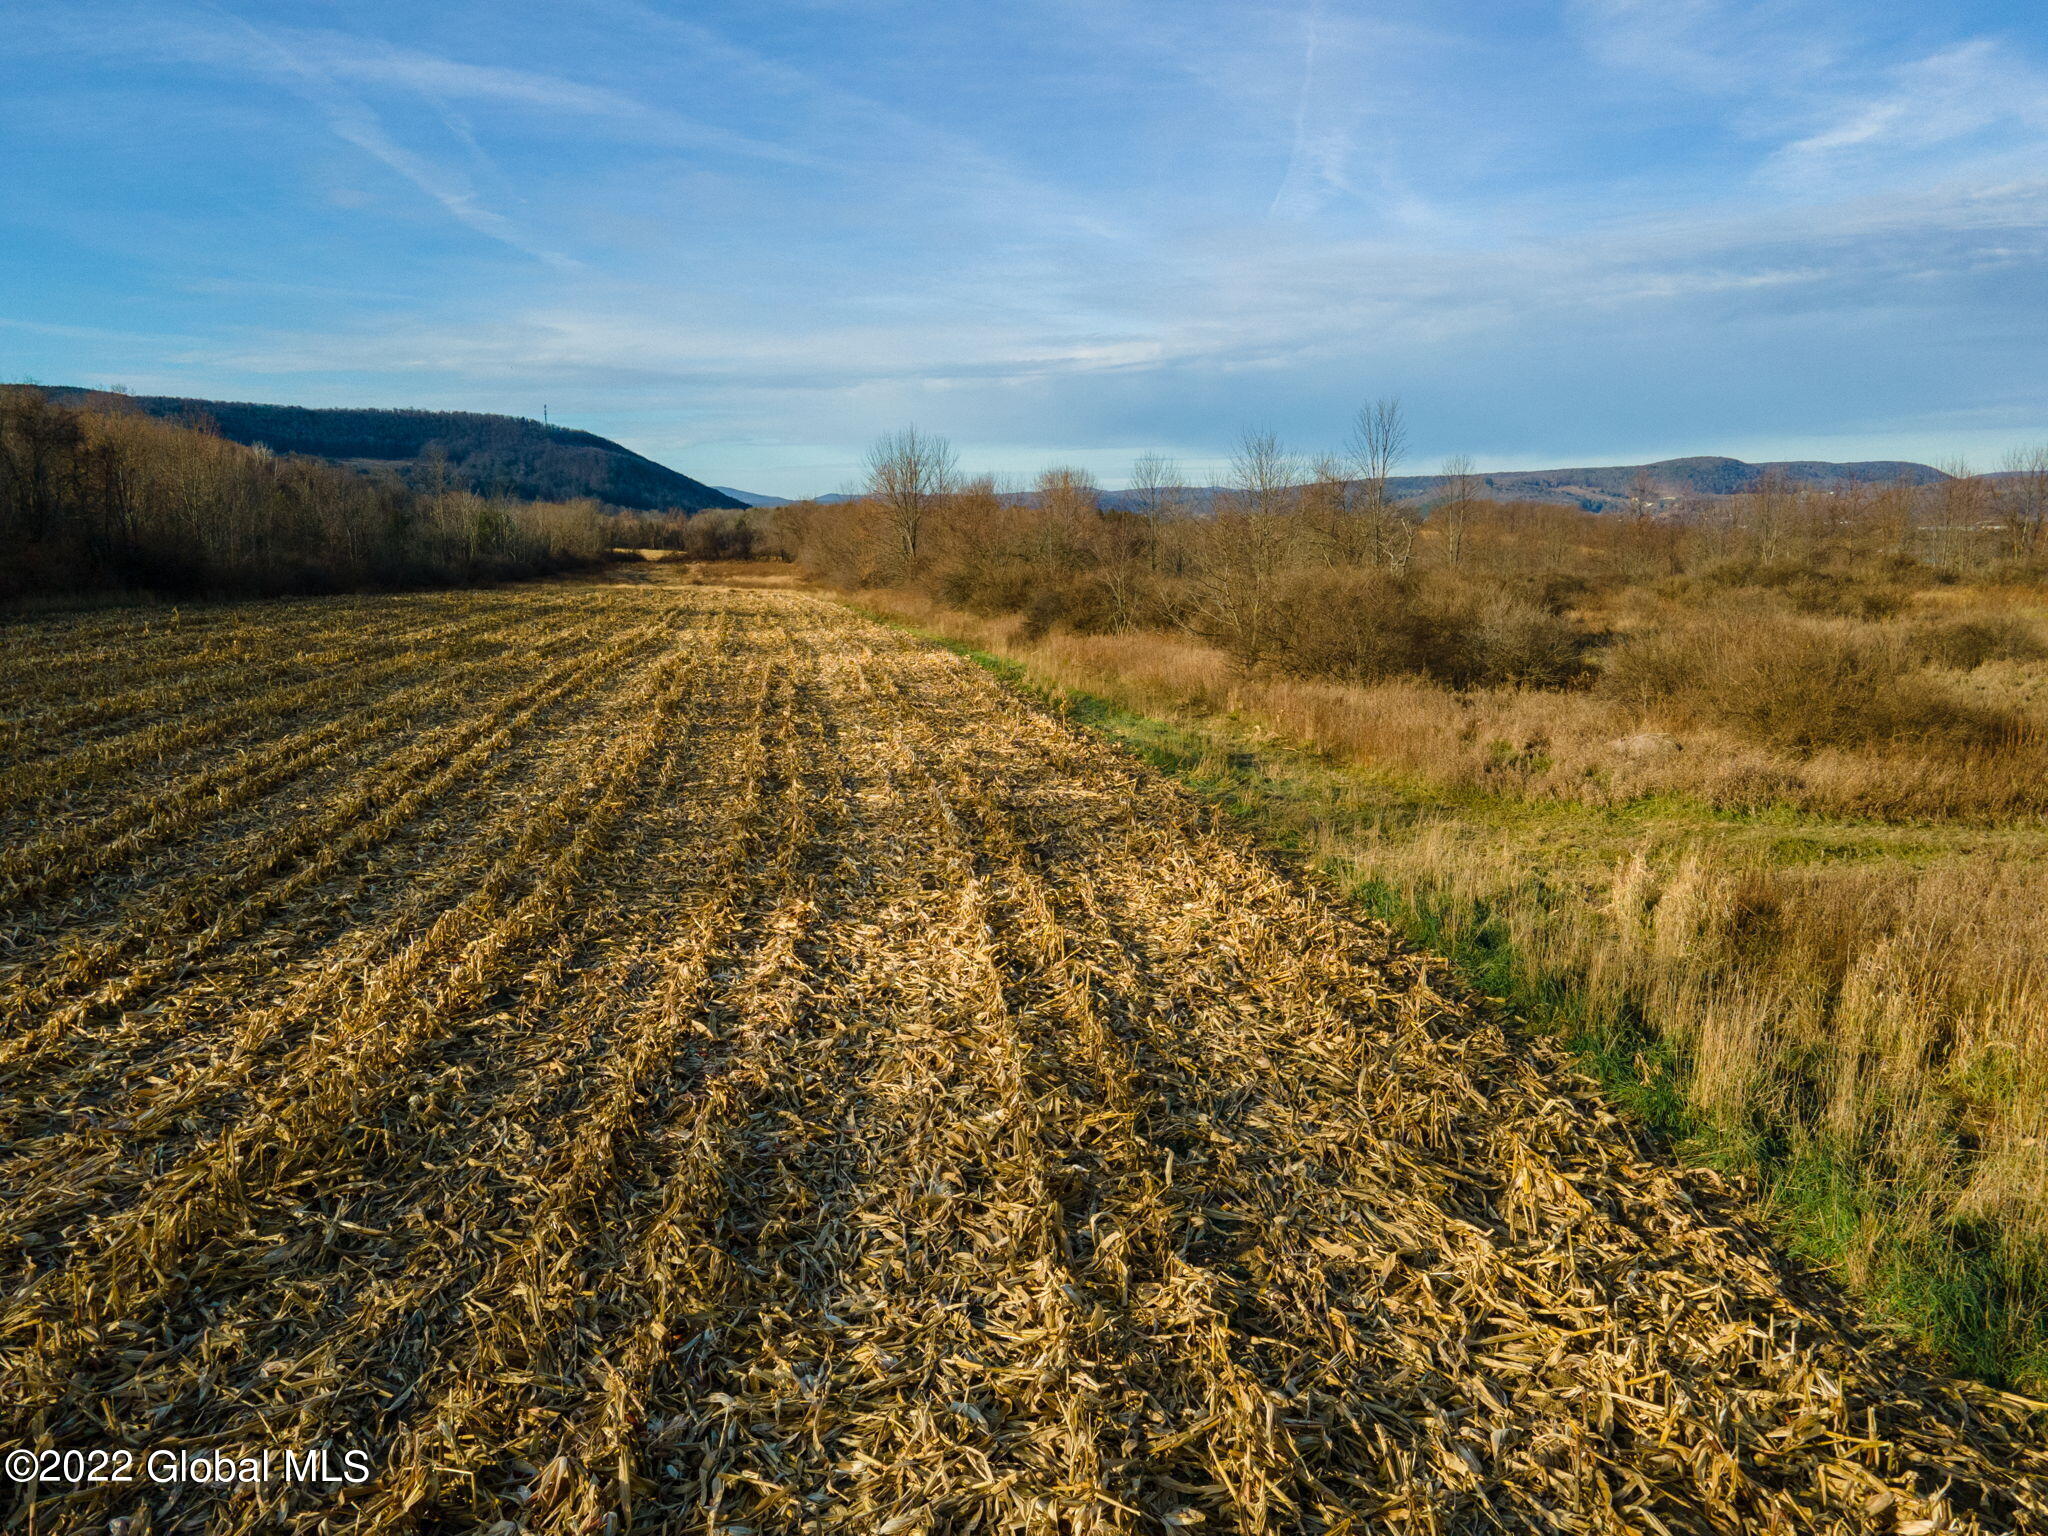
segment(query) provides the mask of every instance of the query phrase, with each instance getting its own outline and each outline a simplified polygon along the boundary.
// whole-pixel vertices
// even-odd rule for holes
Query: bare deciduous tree
[[[1478,479],[1471,456],[1459,454],[1446,459],[1442,467],[1443,488],[1431,514],[1431,522],[1440,528],[1442,557],[1446,565],[1457,566],[1462,558],[1465,540],[1478,494]]]
[[[2044,535],[2048,535],[2048,444],[2014,451],[2005,460],[2006,478],[2002,486],[2000,498],[2010,553],[2019,558],[2027,558],[2043,552]]]
[[[271,592],[409,584],[535,573],[607,548],[609,528],[592,503],[517,503],[488,499],[469,492],[377,482],[319,461],[239,445],[208,431],[123,408],[60,405],[32,388],[0,387],[0,597],[134,578],[163,589]],[[445,484],[446,473],[428,464],[429,483]]]
[[[1241,436],[1231,461],[1230,485],[1240,498],[1244,510],[1257,515],[1271,515],[1286,511],[1301,478],[1299,465],[1273,432],[1266,430],[1247,430]]]
[[[1178,463],[1166,457],[1148,453],[1137,459],[1133,465],[1129,480],[1129,493],[1132,499],[1132,510],[1161,521],[1184,516],[1188,509],[1187,487],[1184,473]]]
[[[1958,568],[1981,527],[1993,518],[1991,483],[1978,475],[1960,456],[1937,465],[1949,478],[1938,486],[1936,521],[1927,530],[1936,562],[1951,569]]]
[[[1299,466],[1271,431],[1249,430],[1243,434],[1232,460],[1229,478],[1231,495],[1223,500],[1209,519],[1190,527],[1188,545],[1192,557],[1187,579],[1187,601],[1181,622],[1193,632],[1225,649],[1242,665],[1255,668],[1270,658],[1280,618],[1277,584],[1295,543],[1295,518],[1301,477]]]
[[[1387,484],[1394,468],[1405,455],[1408,441],[1404,410],[1398,397],[1388,396],[1361,406],[1354,421],[1349,447],[1363,490],[1370,501],[1384,504],[1387,499]]]
[[[1628,495],[1629,512],[1632,517],[1639,518],[1648,516],[1658,503],[1660,496],[1659,486],[1647,466],[1638,467],[1631,479]]]
[[[1035,489],[1041,509],[1057,518],[1072,518],[1094,514],[1099,504],[1099,490],[1091,474],[1087,470],[1069,466],[1058,466],[1042,471],[1037,478]]]
[[[950,490],[957,475],[957,461],[946,439],[922,434],[913,426],[879,438],[867,456],[867,494],[882,511],[898,556],[905,565],[914,565],[920,557],[927,526],[940,499]]]
[[[1325,565],[1335,567],[1357,563],[1367,546],[1366,529],[1356,514],[1360,490],[1341,460],[1326,455],[1312,465],[1299,497],[1303,520],[1314,547]]]
[[[1040,472],[1034,488],[1039,516],[1034,520],[1036,532],[1032,548],[1036,559],[1053,571],[1072,572],[1086,563],[1099,508],[1099,491],[1090,472],[1071,466],[1057,466]]]
[[[1365,522],[1368,543],[1374,562],[1396,571],[1405,570],[1412,556],[1415,527],[1413,520],[1396,509],[1389,498],[1389,480],[1408,449],[1408,435],[1404,410],[1398,398],[1389,395],[1363,405],[1356,415],[1348,447],[1361,492],[1359,513]]]
[[[1746,511],[1753,551],[1757,559],[1769,565],[1783,557],[1791,523],[1797,510],[1797,495],[1790,481],[1783,471],[1771,467],[1758,480],[1748,500]]]

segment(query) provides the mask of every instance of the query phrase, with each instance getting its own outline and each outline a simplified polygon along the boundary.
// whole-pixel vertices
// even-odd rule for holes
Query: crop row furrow
[[[1639,1409],[1598,1391],[1618,1370],[1656,1378],[1661,1348],[1692,1352],[1689,1391],[1709,1394],[1801,1364],[1784,1345],[1809,1318],[1799,1310],[1757,1313],[1751,1279],[1776,1280],[1725,1233],[1664,1214],[1661,1230],[1633,1231],[1588,1204],[1558,1165],[1559,1147],[1616,1132],[1575,1118],[1546,1078],[1430,991],[1423,964],[1377,950],[1367,959],[1330,916],[1260,864],[1195,831],[1170,808],[1130,827],[1131,857],[1103,825],[1085,829],[1051,865],[1031,906],[1067,892],[1055,929],[1069,943],[1103,926],[1094,903],[1072,901],[1102,854],[1099,888],[1123,917],[1119,946],[1154,957],[1126,986],[1121,1028],[1146,1075],[1139,1099],[1181,1153],[1181,1202],[1224,1219],[1222,1237],[1189,1249],[1184,1222],[1179,1254],[1205,1253],[1212,1278],[1194,1293],[1173,1273],[1189,1341],[1204,1316],[1220,1367],[1236,1371],[1242,1404],[1298,1426],[1328,1482],[1244,1438],[1246,1468],[1262,1463],[1324,1502],[1340,1468],[1375,1453],[1387,1470],[1376,1517],[1418,1521],[1450,1508],[1484,1519],[1486,1470],[1509,1473],[1496,1519],[1549,1483],[1548,1461],[1612,1442],[1615,1419],[1639,1419],[1623,1442],[1666,1447],[1685,1436],[1682,1397]],[[1826,1519],[1847,1489],[1887,1486],[1901,1509],[1933,1507],[1946,1437],[1912,1432],[1921,1408],[1900,1416],[1899,1457],[1812,1462],[1800,1487],[1745,1450],[1730,1456],[1712,1435],[1693,1452],[1695,1504],[1677,1496],[1666,1452],[1600,1472],[1588,1461],[1572,1496],[1671,1518],[1676,1508],[1718,1520]],[[1491,1304],[1557,1341],[1550,1357],[1586,1383],[1582,1407],[1566,1396],[1535,1416],[1526,1440],[1473,1441],[1461,1422],[1490,1418],[1511,1387],[1472,1366],[1457,1308],[1422,1275],[1373,1268],[1389,1248],[1491,1291]],[[1724,1284],[1681,1293],[1644,1280],[1670,1268],[1685,1233]],[[1393,1381],[1413,1383],[1386,1404],[1359,1404],[1355,1386],[1360,1352],[1398,1363]],[[1662,1213],[1689,1209],[1667,1177],[1639,1165],[1619,1171]],[[954,740],[973,737],[932,698],[920,695],[914,717]],[[1135,1204],[1145,1205],[1157,1154],[1133,1163]],[[1787,1428],[1768,1414],[1741,1434],[1774,1445]],[[1019,741],[1031,732],[1023,720],[984,739]],[[1158,1293],[1162,1266],[1156,1251],[1140,1275]],[[1892,1411],[1866,1375],[1865,1409]],[[1115,1234],[1117,1269],[1130,1269],[1128,1234]],[[1086,1029],[1049,1038],[1084,1046]],[[1609,1167],[1611,1152],[1577,1165]],[[1855,1371],[1845,1356],[1825,1368]]]
[[[474,893],[396,957],[328,1032],[307,1043],[250,1101],[241,1118],[156,1179],[139,1203],[95,1223],[70,1263],[20,1297],[0,1327],[0,1341],[33,1337],[32,1360],[45,1393],[98,1327],[127,1314],[169,1283],[178,1256],[216,1229],[258,1186],[281,1178],[298,1155],[377,1102],[402,1062],[461,1022],[524,950],[557,926],[585,866],[609,840],[638,777],[662,742],[688,688],[679,659],[662,666],[647,711],[574,782],[528,822],[518,842]],[[472,933],[434,983],[420,990],[432,958],[465,929]],[[518,883],[527,883],[526,893],[503,905]]]
[[[10,624],[3,629],[9,654],[21,663],[0,681],[0,702],[32,697],[60,698],[77,693],[78,679],[125,678],[139,672],[149,676],[166,675],[189,663],[194,654],[252,643],[265,645],[289,643],[305,632],[321,633],[333,627],[361,627],[364,618],[402,619],[387,601],[370,597],[223,605],[195,612],[178,609],[165,616],[149,611],[122,610],[53,622]],[[415,620],[422,625],[442,622],[438,605]]]
[[[27,626],[64,686],[0,675],[0,736],[88,770],[0,860],[0,1087],[0,1437],[41,1445],[355,1446],[373,1457],[368,1487],[89,1488],[24,1505],[23,1530],[374,1536],[469,1529],[497,1536],[1085,1536],[1198,1529],[1275,1536],[1477,1536],[1484,1531],[2048,1534],[2048,1445],[2038,1407],[1943,1376],[1774,1255],[1714,1176],[1672,1166],[1543,1045],[1456,994],[1443,974],[1141,766],[955,657],[805,594],[673,584],[645,581],[223,610],[148,645],[135,615]]]
[[[280,636],[264,636],[265,644],[217,646],[168,666],[160,658],[109,678],[101,668],[98,688],[82,697],[73,689],[54,690],[54,698],[38,707],[0,712],[0,761],[13,760],[9,772],[23,772],[22,756],[78,755],[79,748],[105,753],[121,752],[122,723],[144,715],[169,717],[154,725],[129,726],[130,730],[183,728],[204,723],[197,711],[223,692],[238,703],[331,674],[335,669],[399,651],[430,652],[476,627],[475,619],[365,629],[360,622],[330,624],[285,646]]]
[[[674,943],[660,956],[660,977],[653,1000],[643,999],[578,1108],[578,1137],[561,1147],[535,1180],[542,1197],[469,1292],[470,1325],[444,1350],[423,1390],[415,1425],[395,1440],[384,1494],[363,1515],[367,1530],[422,1502],[438,1505],[453,1490],[477,1496],[476,1473],[504,1460],[527,1392],[507,1392],[502,1383],[508,1371],[541,1392],[580,1377],[581,1331],[568,1316],[590,1287],[581,1267],[587,1246],[601,1238],[614,1184],[629,1175],[636,1141],[664,1119],[659,1107],[681,1087],[673,1077],[686,1041],[699,1030],[703,993],[730,929],[766,868],[758,843],[767,837],[764,794],[771,717],[779,715],[786,733],[790,702],[788,679],[763,675],[752,708],[752,761],[740,776],[737,822],[706,863],[701,900],[681,917]],[[784,836],[802,837],[802,828],[784,825]]]
[[[1171,1112],[1107,1022],[1090,977],[1073,960],[1071,927],[1053,912],[1051,886],[1036,868],[1014,813],[995,801],[989,779],[972,772],[953,743],[986,734],[951,731],[937,700],[899,693],[903,717],[918,727],[921,759],[945,774],[991,894],[986,963],[1007,997],[1006,1015],[1018,1021],[1018,1068],[1041,1107],[1047,1158],[1083,1181],[1062,1204],[1058,1245],[1069,1267],[1071,1294],[1085,1296],[1113,1377],[1143,1394],[1119,1422],[1101,1424],[1097,1464],[1115,1467],[1112,1486],[1100,1490],[1094,1516],[1108,1522],[1114,1509],[1149,1506],[1156,1517],[1200,1515],[1174,1486],[1210,1488],[1222,1515],[1243,1531],[1270,1530],[1278,1508],[1294,1502],[1290,1476],[1304,1458],[1274,1410],[1277,1398],[1235,1351],[1227,1281],[1190,1254],[1190,1216],[1198,1220],[1203,1201],[1175,1182],[1173,1151],[1148,1139],[1140,1117]],[[1014,717],[1003,723],[1028,736],[1035,721]]]
[[[717,1003],[732,1014],[732,1048],[719,1071],[702,1078],[687,1117],[670,1127],[648,1195],[649,1218],[598,1289],[598,1315],[614,1347],[593,1360],[600,1384],[586,1395],[541,1477],[544,1491],[523,1514],[539,1530],[570,1532],[622,1522],[629,1527],[662,1517],[649,1497],[666,1491],[694,1450],[702,1455],[693,1475],[700,1489],[717,1484],[723,1474],[693,1430],[730,1342],[746,1337],[751,1321],[786,1304],[787,1296],[758,1297],[763,1267],[747,1258],[748,1234],[782,1229],[777,1197],[795,1189],[806,1206],[824,1196],[791,1170],[860,1119],[852,1098],[869,1079],[866,1053],[874,1036],[830,952],[871,898],[877,877],[868,846],[844,841],[863,819],[852,784],[872,763],[851,764],[828,701],[814,695],[838,663],[813,676],[809,706],[819,714],[799,770],[793,756],[776,817],[782,826],[765,889],[778,893],[762,924],[767,940]]]
[[[148,986],[171,981],[228,938],[249,932],[298,893],[328,878],[341,862],[379,844],[428,801],[459,783],[473,796],[518,764],[506,749],[541,710],[620,654],[611,649],[550,673],[536,686],[513,695],[520,707],[483,736],[483,722],[462,734],[477,738],[367,820],[323,830],[333,838],[289,877],[222,911],[216,921],[170,953],[132,967],[90,995],[53,1010],[43,1024],[0,1047],[0,1080],[11,1084],[13,1100],[7,1119],[17,1140],[17,1152],[0,1165],[0,1176],[16,1186],[42,1164],[85,1153],[94,1141],[118,1140],[132,1149],[136,1138],[200,1112],[207,1098],[224,1095],[260,1042],[244,1023],[227,1054],[170,1091],[154,1086],[169,1063],[148,1051],[151,1040],[175,1041],[180,1056],[192,1057],[218,1029],[206,1022],[219,1014],[216,989],[186,988],[138,1014],[114,1014]],[[321,956],[324,966],[313,975],[313,990],[288,994],[291,1012],[306,1018],[362,967],[345,951]],[[61,1114],[71,1122],[62,1138],[39,1153],[21,1139],[31,1118]],[[148,1074],[141,1093],[118,1093],[101,1065],[111,1049],[134,1065],[122,1076],[135,1085],[139,1070]],[[462,876],[459,864],[408,891],[408,902],[422,901]],[[92,1103],[98,1128],[81,1128],[74,1115],[79,1104]],[[424,765],[453,743],[428,743]],[[274,964],[269,951],[256,951],[247,962]],[[372,941],[388,933],[388,921],[369,930]],[[277,1010],[269,1008],[254,1017],[277,1021]]]
[[[687,924],[687,937],[663,936],[650,918],[685,879],[723,910],[758,816],[757,790],[743,760],[760,736],[756,722],[737,713],[706,731],[679,738],[635,788],[628,832],[610,851],[573,923],[521,983],[518,1004],[468,1047],[399,1077],[389,1093],[406,1101],[383,1138],[331,1143],[320,1168],[298,1174],[325,1189],[369,1187],[349,1215],[358,1230],[384,1235],[357,1241],[317,1318],[290,1308],[266,1314],[262,1264],[216,1260],[215,1301],[197,1317],[202,1337],[222,1341],[212,1375],[246,1381],[246,1412],[216,1417],[220,1435],[274,1434],[280,1418],[294,1421],[302,1438],[364,1445],[400,1410],[424,1412],[432,1381],[415,1376],[405,1393],[369,1388],[430,1342],[437,1362],[470,1357],[468,1311],[492,1305],[506,1250],[483,1238],[541,1224],[566,1198],[563,1169],[587,1170],[593,1135],[619,1136],[640,1111],[660,1117],[661,1095],[680,1091],[674,1047],[697,1027],[673,966],[707,965],[735,936],[717,921]],[[170,1361],[159,1370],[168,1384],[134,1411],[174,1402],[187,1419],[206,1418],[206,1386]],[[256,1218],[257,1240],[303,1251],[312,1240],[301,1222],[270,1200]],[[708,798],[680,841],[669,830],[667,805],[691,769]],[[272,1374],[337,1381],[317,1405],[291,1409],[296,1394]],[[746,668],[728,680],[716,665],[702,670],[698,689],[747,690]],[[241,1512],[252,1528],[269,1529],[284,1506],[267,1498]],[[170,1313],[145,1320],[151,1336],[175,1337],[191,1326]],[[236,1264],[250,1274],[248,1295],[234,1301]],[[606,940],[623,929],[636,937],[623,947]]]
[[[175,779],[158,793],[139,797],[83,826],[54,831],[0,854],[0,910],[51,895],[76,882],[125,863],[147,848],[201,827],[348,753],[402,730],[420,716],[465,697],[459,678],[446,670],[401,660],[373,670],[394,677],[409,671],[426,672],[421,680],[378,694],[354,698],[347,713],[264,743],[261,751],[237,755],[210,768]]]
[[[805,1508],[829,1513],[826,1529],[875,1530],[922,1507],[943,1524],[968,1526],[976,1514],[1046,1505],[1044,1521],[1097,1509],[1089,1395],[1068,1373],[1086,1374],[1085,1320],[1075,1317],[1063,1286],[1036,1107],[1019,1083],[1013,1028],[987,962],[986,914],[950,809],[906,749],[885,697],[862,721],[865,759],[886,778],[880,839],[909,855],[895,879],[892,945],[848,956],[866,972],[873,1059],[862,1073],[864,1113],[806,1101],[775,1145],[780,1176],[750,1200],[735,1233],[759,1233],[736,1252],[762,1275],[741,1285],[737,1327],[692,1346],[688,1378],[655,1386],[637,1460],[644,1488],[683,1471],[725,1520],[777,1527]],[[904,1418],[898,1396],[907,1382],[949,1373],[948,1357],[963,1346],[986,1354],[995,1388],[962,1389],[968,1411]],[[985,1268],[989,1335],[942,1321],[963,1303],[964,1264]],[[987,1434],[987,1424],[1023,1429],[1064,1416],[1068,1427],[1056,1435]],[[598,1499],[570,1507],[557,1529],[572,1530],[607,1507]],[[1062,1353],[1050,1364],[1029,1363],[1055,1338]],[[654,1423],[663,1401],[677,1411]]]
[[[332,872],[343,860],[385,838],[443,793],[481,769],[507,763],[503,752],[550,706],[648,650],[664,636],[652,625],[577,651],[596,637],[577,635],[567,656],[533,674],[528,659],[449,677],[424,706],[460,705],[481,697],[481,711],[431,729],[406,748],[374,762],[371,772],[341,793],[261,836],[252,857],[239,866],[179,881],[146,909],[121,911],[121,928],[100,945],[68,950],[60,963],[11,995],[0,993],[0,1022],[51,1006],[69,990],[103,980],[122,957],[147,943],[161,949],[202,923],[199,932],[152,967],[134,969],[43,1026],[69,1029],[92,1011],[119,1006],[170,968],[189,964],[226,940],[251,932],[284,901]],[[529,673],[527,682],[504,692],[486,691],[515,673]],[[0,1065],[12,1058],[0,1050]]]
[[[64,755],[12,769],[0,791],[0,813],[34,805],[47,799],[117,782],[123,771],[148,762],[164,763],[200,748],[231,742],[244,728],[262,729],[309,714],[332,702],[360,708],[370,707],[380,686],[409,677],[445,675],[452,665],[506,643],[505,616],[491,615],[448,626],[431,648],[417,648],[402,640],[376,640],[358,649],[347,665],[308,679],[242,696],[213,709],[161,721],[118,736],[89,743]],[[244,747],[272,746],[260,738]]]

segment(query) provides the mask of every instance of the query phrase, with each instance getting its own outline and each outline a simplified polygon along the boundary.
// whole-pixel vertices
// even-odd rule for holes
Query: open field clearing
[[[1162,779],[940,650],[803,593],[644,583],[43,618],[7,626],[0,678],[0,1438],[9,1447],[365,1451],[366,1484],[13,1486],[9,1530],[549,1532],[1904,1532],[2048,1530],[2048,1422],[2036,1404],[1940,1376],[1866,1331],[1835,1292],[1784,1267],[1713,1178],[1660,1162],[1543,1043],[1515,1038],[1455,999],[1441,969],[1271,864]]]

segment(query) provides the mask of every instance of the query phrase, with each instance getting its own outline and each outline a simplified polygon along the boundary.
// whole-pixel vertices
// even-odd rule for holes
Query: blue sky
[[[906,422],[951,437],[967,466],[1019,476],[1051,461],[1084,465],[1114,484],[1139,452],[1169,452],[1204,479],[1247,425],[1308,451],[1337,444],[1358,401],[1397,392],[1408,406],[1417,470],[1462,451],[1489,468],[1612,462],[1708,451],[1748,457],[1966,457],[1981,467],[2048,436],[2048,18],[2039,1],[1707,0],[1008,0],[992,3],[362,0],[9,0],[0,54],[0,377],[310,404],[393,404],[540,414],[610,435],[702,479],[788,496],[846,486],[873,436]]]

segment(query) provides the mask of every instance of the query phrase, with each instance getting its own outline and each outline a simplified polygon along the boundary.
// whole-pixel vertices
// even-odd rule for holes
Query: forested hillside
[[[1766,492],[1843,491],[1882,486],[1926,488],[1952,478],[1945,471],[1913,461],[1778,461],[1755,463],[1719,456],[1695,456],[1640,464],[1487,472],[1451,467],[1441,474],[1387,475],[1383,488],[1390,503],[1419,503],[1459,497],[1567,505],[1595,512],[1669,510],[1677,503]],[[1102,492],[1101,504],[1114,510],[1147,511],[1160,497],[1161,487]],[[1173,500],[1206,511],[1231,492],[1228,486],[1171,487]],[[1018,492],[1011,499],[1030,502],[1037,492]],[[855,499],[847,495],[816,498],[825,503]]]
[[[611,506],[641,511],[686,511],[743,506],[733,498],[596,434],[503,415],[399,409],[314,408],[165,396],[131,396],[60,387],[45,392],[60,402],[138,411],[155,418],[207,426],[231,442],[327,460],[399,480],[421,491],[461,490],[485,496],[544,501],[591,499]]]
[[[26,387],[0,387],[0,599],[77,591],[133,590],[204,595],[333,591],[455,584],[555,571],[603,557],[614,525],[590,499],[556,503],[488,496],[457,488],[414,488],[391,478],[374,479],[310,458],[265,452],[134,410],[93,410]]]

